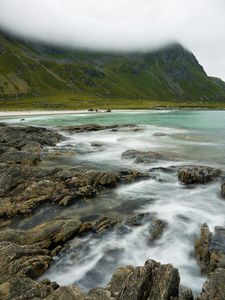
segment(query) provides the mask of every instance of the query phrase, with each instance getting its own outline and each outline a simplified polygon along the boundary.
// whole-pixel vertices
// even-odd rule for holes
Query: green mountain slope
[[[193,54],[186,50],[178,43],[153,52],[128,54],[94,53],[83,51],[73,51],[17,39],[0,31],[0,106],[4,108],[17,105],[34,108],[38,107],[63,108],[75,106],[79,108],[88,107],[95,105],[103,106],[108,103],[114,103],[116,107],[120,108],[129,103],[131,107],[138,107],[141,102],[148,106],[148,103],[178,102],[183,103],[201,102],[205,103],[212,102],[225,102],[225,85],[221,80],[208,77]]]

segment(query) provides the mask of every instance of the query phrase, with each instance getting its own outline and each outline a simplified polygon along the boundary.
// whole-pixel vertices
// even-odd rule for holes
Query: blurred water
[[[59,130],[58,125],[93,124],[123,124],[130,123],[144,125],[137,131],[132,131],[128,128],[124,128],[118,131],[107,130],[103,131],[74,134],[62,132],[66,139],[52,148],[45,148],[45,153],[47,157],[40,166],[61,166],[113,171],[119,171],[123,169],[130,169],[148,172],[153,168],[175,166],[170,173],[156,168],[151,174],[155,175],[157,179],[150,179],[127,185],[102,193],[88,204],[80,204],[73,207],[65,208],[54,211],[44,207],[30,221],[34,226],[45,219],[54,218],[77,218],[83,220],[105,216],[124,220],[141,212],[156,212],[158,218],[167,223],[163,237],[153,245],[148,244],[149,231],[146,226],[142,226],[122,235],[117,233],[109,232],[101,238],[94,236],[75,239],[69,242],[69,251],[56,257],[57,261],[42,277],[48,277],[61,285],[76,284],[85,291],[97,286],[106,286],[116,268],[130,264],[142,266],[147,259],[154,259],[163,263],[171,263],[180,270],[181,284],[191,288],[195,294],[200,293],[205,278],[201,276],[199,267],[193,257],[193,252],[195,240],[200,234],[201,225],[206,222],[212,232],[215,226],[225,226],[225,202],[220,196],[220,183],[201,185],[186,186],[178,181],[177,172],[180,166],[189,164],[213,166],[225,170],[225,111],[167,111],[165,112],[140,112],[102,114],[104,113],[74,115],[42,116],[24,116],[25,122],[19,122],[23,116],[12,118],[1,118],[0,120],[13,124],[40,126],[45,126]],[[166,159],[153,161],[147,164],[134,163],[134,159],[122,159],[122,153],[129,149],[158,152],[164,155]],[[60,152],[74,152],[76,156],[64,157],[54,157],[47,156],[55,151]],[[102,143],[101,147],[92,147],[92,142]],[[164,136],[154,136],[158,132],[164,133]],[[30,226],[24,222],[22,226]]]

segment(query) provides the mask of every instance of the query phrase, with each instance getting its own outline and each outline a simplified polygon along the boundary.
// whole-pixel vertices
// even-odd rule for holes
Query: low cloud
[[[225,20],[224,16],[225,6],[224,0],[191,0],[187,1],[181,0],[116,0],[112,1],[102,0],[84,0],[80,1],[74,0],[0,0],[0,27],[9,30],[15,34],[56,44],[60,44],[72,47],[96,50],[133,51],[139,50],[144,51],[156,48],[172,41],[178,41],[194,53],[209,74],[225,78],[225,65],[223,65],[225,49]]]

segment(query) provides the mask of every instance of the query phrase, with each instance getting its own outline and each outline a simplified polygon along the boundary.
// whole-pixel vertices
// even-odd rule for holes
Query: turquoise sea
[[[202,285],[206,279],[201,275],[199,267],[193,256],[195,239],[199,237],[202,224],[206,222],[212,232],[215,226],[225,227],[225,200],[220,197],[220,182],[203,185],[197,185],[187,186],[178,181],[177,174],[179,167],[186,165],[203,165],[225,169],[225,111],[144,111],[142,112],[123,112],[49,115],[2,117],[0,120],[11,124],[25,126],[29,125],[49,127],[62,133],[66,138],[53,148],[45,147],[43,154],[43,161],[38,167],[48,167],[63,166],[67,168],[90,169],[118,171],[126,169],[152,173],[157,178],[142,181],[127,185],[122,185],[115,189],[102,193],[87,205],[82,205],[56,210],[47,206],[40,209],[32,219],[14,224],[18,228],[29,228],[45,220],[57,218],[66,218],[91,219],[106,216],[123,220],[142,212],[153,212],[157,214],[157,218],[164,221],[167,225],[162,238],[152,245],[147,242],[148,228],[141,226],[121,236],[111,232],[102,239],[98,239],[89,236],[79,240],[75,239],[69,243],[70,250],[64,254],[56,257],[57,262],[42,276],[56,281],[61,285],[75,284],[85,291],[97,286],[105,286],[109,281],[113,273],[117,268],[131,264],[135,266],[142,265],[148,259],[153,259],[162,263],[171,263],[180,270],[181,284],[192,289],[196,295],[201,292]],[[105,130],[96,132],[68,133],[62,131],[59,125],[96,124],[106,125],[113,124],[127,124],[130,123],[141,126],[135,131],[125,128],[117,131]],[[122,153],[129,149],[157,152],[164,155],[167,159],[149,162],[145,164],[135,163],[134,159],[122,159]],[[76,156],[52,158],[49,154],[55,151],[60,152],[74,152]],[[166,172],[157,167],[163,167],[167,168],[172,166],[173,172]],[[102,147],[93,147],[92,142],[102,143]],[[20,121],[23,117],[26,121]]]

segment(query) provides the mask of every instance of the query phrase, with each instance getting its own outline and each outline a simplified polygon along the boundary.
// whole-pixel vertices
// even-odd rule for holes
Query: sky
[[[179,42],[194,54],[209,76],[219,77],[225,81],[225,0],[118,0],[13,0],[0,0],[0,27],[20,36],[71,47],[94,50],[111,51],[149,51],[172,42]]]

